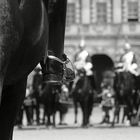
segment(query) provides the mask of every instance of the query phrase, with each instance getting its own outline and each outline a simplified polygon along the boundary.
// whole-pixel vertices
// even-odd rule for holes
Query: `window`
[[[71,26],[69,25],[75,24],[75,4],[73,3],[68,3],[67,8],[67,13],[66,22],[66,26]]]
[[[96,19],[95,18],[95,2],[92,0],[90,0],[90,22],[93,23],[94,23]]]
[[[97,11],[97,22],[100,23],[106,23],[107,21],[107,3],[105,2],[98,2],[96,3]]]
[[[136,1],[128,1],[128,22],[138,22],[138,16],[139,18],[138,11],[138,2]]]

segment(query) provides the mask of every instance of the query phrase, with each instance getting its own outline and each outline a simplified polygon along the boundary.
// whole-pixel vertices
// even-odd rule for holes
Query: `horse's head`
[[[0,99],[1,97],[2,88],[3,86],[4,76],[6,72],[8,64],[12,55],[16,50],[20,41],[20,40],[22,33],[22,24],[19,13],[20,13],[19,9],[19,5],[18,0],[0,0]]]

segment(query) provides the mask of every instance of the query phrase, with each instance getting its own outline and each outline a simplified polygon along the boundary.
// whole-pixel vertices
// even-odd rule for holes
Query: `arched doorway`
[[[92,56],[91,59],[93,65],[93,69],[95,74],[95,81],[98,93],[99,91],[100,93],[100,87],[102,79],[103,73],[107,70],[113,70],[114,68],[114,63],[113,61],[108,55],[104,54],[96,54]]]

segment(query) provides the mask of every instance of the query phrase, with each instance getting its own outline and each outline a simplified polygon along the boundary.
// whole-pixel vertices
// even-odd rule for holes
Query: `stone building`
[[[66,52],[70,55],[74,54],[76,51],[77,47],[80,43],[81,40],[85,40],[86,47],[89,52],[89,53],[93,54],[98,53],[104,53],[109,55],[114,60],[116,60],[120,53],[122,48],[126,42],[130,43],[134,51],[140,56],[140,49],[139,51],[140,45],[140,23],[139,25],[140,19],[140,0],[68,0],[67,11],[66,27],[65,40]]]

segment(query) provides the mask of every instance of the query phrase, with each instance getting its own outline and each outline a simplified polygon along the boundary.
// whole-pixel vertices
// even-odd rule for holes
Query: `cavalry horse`
[[[44,124],[45,122],[46,126],[50,126],[51,125],[55,126],[55,116],[57,109],[59,97],[59,94],[61,87],[60,85],[56,85],[49,83],[45,84],[44,82],[43,85],[43,89],[41,90],[41,94],[40,98],[42,103],[44,106]],[[47,122],[46,124],[45,119],[47,116]],[[53,121],[51,121],[51,116],[53,117]]]
[[[48,21],[47,6],[45,6],[42,0],[0,0],[0,140],[12,140],[13,131],[15,119],[18,112],[23,102],[25,96],[26,84],[28,74],[32,71],[39,62],[47,56],[48,32]],[[54,27],[60,26],[60,28],[55,32],[56,37],[59,33],[59,38],[61,43],[56,42],[56,45],[57,49],[55,53],[57,54],[58,46],[63,44],[63,40],[64,36],[59,31],[64,29],[64,25],[60,22]],[[44,1],[48,3],[48,0]],[[61,17],[59,14],[59,20]],[[59,10],[57,14],[58,17]],[[63,7],[60,8],[63,9]]]
[[[78,102],[79,103],[82,111],[83,120],[82,121],[82,125],[83,127],[87,127],[89,125],[89,121],[92,111],[94,100],[94,89],[95,83],[93,83],[93,78],[92,80],[93,76],[92,78],[87,76],[85,70],[81,70],[83,69],[79,70],[78,75],[79,75],[73,84],[73,85],[72,89],[71,94],[73,98],[74,105],[75,111],[75,123],[77,123],[78,106]]]
[[[129,72],[123,71],[121,72],[116,72],[116,74],[114,82],[115,98],[115,107],[114,116],[112,124],[112,126],[114,126],[116,117],[117,117],[117,122],[119,122],[119,114],[121,106],[125,107],[124,108],[124,111],[122,123],[124,120],[125,115],[129,121],[130,119],[130,124],[131,122],[131,121],[134,111],[133,113],[134,109],[134,100],[136,92],[135,91],[135,80],[134,75]]]
[[[62,85],[61,84],[57,85],[51,83],[47,83],[47,85],[46,83],[41,91],[41,96],[40,96],[42,104],[44,105],[44,124],[45,122],[46,126],[48,126],[52,125],[54,128],[56,124],[55,118],[57,110],[59,113],[60,120],[59,124],[63,124],[63,118],[64,116],[67,112],[67,105],[66,105],[61,102],[62,88],[61,90]],[[46,116],[47,118],[47,123],[46,120]]]

